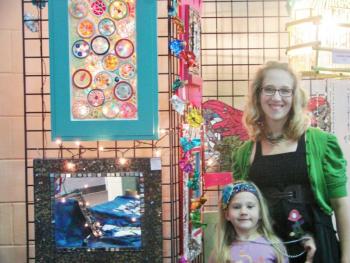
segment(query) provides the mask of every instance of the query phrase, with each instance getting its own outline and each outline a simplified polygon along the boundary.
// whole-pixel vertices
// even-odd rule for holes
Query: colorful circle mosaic
[[[82,100],[78,100],[74,102],[72,108],[72,114],[74,118],[81,119],[85,119],[90,113],[91,109],[87,102]]]
[[[82,37],[83,38],[90,38],[94,33],[95,32],[94,25],[91,21],[87,19],[84,19],[80,21],[77,27],[77,31],[78,35]]]
[[[111,87],[113,83],[113,81],[112,77],[110,73],[106,71],[102,71],[102,72],[97,73],[94,79],[94,81],[96,88],[101,89],[106,89]]]
[[[91,10],[94,15],[99,16],[103,15],[107,8],[106,7],[105,3],[101,0],[96,0],[91,3]]]
[[[115,45],[115,52],[118,57],[123,58],[127,58],[131,56],[134,52],[134,46],[132,42],[128,39],[119,39]]]
[[[106,102],[102,107],[102,112],[105,117],[109,119],[116,118],[118,115],[120,111],[120,103],[113,101],[109,101],[111,102]]]
[[[136,73],[136,69],[134,65],[130,63],[127,63],[129,62],[121,64],[118,68],[118,72],[119,76],[123,79],[130,79],[135,77]]]
[[[108,71],[113,71],[117,69],[119,60],[118,57],[112,54],[108,54],[102,59],[103,68]]]
[[[92,81],[92,77],[90,72],[88,70],[84,69],[78,69],[73,73],[72,80],[75,87],[82,89],[84,89],[90,86]]]
[[[84,58],[88,56],[90,51],[90,48],[89,43],[84,40],[78,40],[73,44],[72,48],[72,52],[75,57],[80,58]]]
[[[121,20],[117,22],[116,27],[117,33],[123,38],[131,37],[135,32],[135,24],[134,20],[128,19],[127,18],[122,20]]]
[[[97,36],[93,38],[91,42],[91,48],[95,54],[99,55],[103,55],[107,53],[109,49],[110,45],[109,41],[106,37],[102,36]]]
[[[88,54],[90,55],[85,58],[85,67],[90,70],[93,71],[97,69],[101,64],[101,60],[99,56],[95,54],[91,53],[93,54]]]
[[[89,10],[89,6],[87,2],[83,0],[73,0],[70,5],[69,7],[69,11],[71,15],[75,18],[79,19],[84,17],[87,16]]]
[[[88,94],[87,98],[88,102],[91,106],[96,107],[100,106],[104,103],[105,97],[103,91],[99,89],[92,89]]]
[[[136,1],[132,0],[68,0],[69,18],[70,27],[69,34],[72,56],[70,68],[71,74],[71,114],[74,119],[94,120],[101,119],[134,119],[137,115],[138,108],[136,102],[137,93],[136,84],[137,79],[136,58],[136,28],[135,11]]]
[[[109,36],[113,35],[116,30],[116,27],[114,23],[111,19],[107,18],[105,18],[101,20],[98,25],[98,29],[101,34],[105,36]]]
[[[121,107],[120,110],[120,117],[125,118],[135,118],[136,116],[137,109],[135,105],[129,102],[123,102]]]
[[[121,82],[117,83],[114,89],[114,94],[117,99],[123,101],[129,100],[132,96],[133,95],[133,91],[132,87],[128,82],[124,81],[119,81]]]
[[[117,1],[112,2],[109,7],[109,13],[111,17],[117,20],[120,20],[124,18],[128,15],[128,6],[125,2],[120,0],[115,0]]]

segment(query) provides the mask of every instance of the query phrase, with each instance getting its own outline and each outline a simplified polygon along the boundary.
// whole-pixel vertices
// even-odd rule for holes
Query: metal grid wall
[[[153,157],[157,156],[157,151],[161,149],[162,167],[163,221],[163,262],[177,262],[179,250],[179,206],[178,179],[179,129],[180,118],[171,109],[169,101],[171,95],[171,84],[176,74],[177,62],[174,58],[168,55],[168,43],[174,30],[167,14],[168,7],[170,1],[158,0],[158,25],[159,101],[159,113],[161,134],[159,141],[113,141],[103,142],[96,141],[82,142],[78,145],[74,142],[64,142],[60,145],[51,141],[50,114],[49,53],[48,6],[42,9],[33,6],[31,0],[22,0],[22,18],[25,13],[33,14],[37,19],[33,22],[38,22],[39,32],[33,33],[23,26],[23,67],[25,132],[25,177],[27,244],[27,262],[35,262],[35,235],[34,208],[35,202],[33,194],[34,187],[33,182],[33,168],[32,164],[34,158],[80,158]],[[48,0],[42,0],[45,4]]]
[[[285,54],[285,50],[288,45],[288,34],[285,30],[285,23],[290,20],[286,6],[286,1],[276,0],[265,0],[261,1],[255,0],[237,1],[239,0],[204,0],[202,22],[202,67],[203,89],[203,101],[211,99],[219,100],[237,109],[243,110],[246,95],[247,95],[250,83],[260,65],[268,61],[275,60],[288,62]],[[205,211],[216,211],[219,194],[218,189],[207,189],[208,202],[205,205]]]

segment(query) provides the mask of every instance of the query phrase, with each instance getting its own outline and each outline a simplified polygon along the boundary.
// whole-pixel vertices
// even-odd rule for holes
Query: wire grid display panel
[[[159,70],[158,75],[159,89],[158,93],[159,101],[159,127],[161,131],[160,140],[138,141],[121,141],[55,142],[51,141],[50,126],[49,42],[47,1],[41,1],[45,7],[41,8],[34,6],[31,0],[22,0],[22,14],[28,13],[32,15],[38,27],[38,32],[32,32],[23,24],[23,56],[24,88],[25,144],[25,175],[27,246],[27,262],[35,262],[35,233],[34,210],[33,159],[38,158],[118,158],[122,157],[129,158],[156,157],[160,156],[162,160],[162,213],[163,235],[163,262],[176,262],[179,250],[179,223],[178,172],[177,168],[178,158],[179,124],[181,120],[171,109],[169,101],[172,94],[169,89],[174,78],[175,60],[168,55],[168,44],[172,28],[168,18],[167,11],[169,3],[165,0],[158,0],[158,58]]]
[[[242,1],[204,0],[204,5],[202,23],[202,62],[203,94],[204,100],[213,99],[218,99],[236,108],[242,108],[244,101],[242,98],[247,94],[249,82],[253,77],[258,67],[268,61],[274,60],[287,61],[285,53],[285,49],[288,45],[288,34],[285,30],[285,23],[290,20],[288,14],[286,7],[286,1],[254,1],[256,0]]]
[[[253,0],[239,1],[232,0],[228,1],[224,0],[204,0],[203,6],[202,29],[202,57],[203,101],[212,100],[219,100],[236,109],[243,110],[250,83],[259,67],[266,62],[272,60],[285,62],[289,61],[284,53],[288,45],[288,34],[285,30],[285,23],[290,21],[286,5],[288,1],[272,0],[259,1]],[[205,205],[205,211],[216,211],[219,195],[218,188],[214,188],[207,189],[208,202]],[[206,166],[206,171],[219,171],[221,167],[210,167]]]

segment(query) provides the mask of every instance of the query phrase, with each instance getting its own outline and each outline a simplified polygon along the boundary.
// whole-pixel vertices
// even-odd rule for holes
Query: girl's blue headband
[[[246,182],[238,182],[236,183],[227,185],[223,188],[222,193],[222,204],[223,208],[227,208],[229,202],[232,197],[234,197],[237,193],[244,192],[249,192],[253,194],[258,198],[258,193],[256,188],[253,184]]]

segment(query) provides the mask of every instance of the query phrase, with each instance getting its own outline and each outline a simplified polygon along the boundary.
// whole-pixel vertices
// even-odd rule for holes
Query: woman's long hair
[[[308,98],[304,90],[300,87],[298,78],[294,71],[285,63],[271,61],[266,63],[266,65],[258,71],[252,84],[244,112],[243,121],[246,128],[251,139],[255,141],[259,140],[265,136],[264,125],[264,114],[260,102],[261,89],[267,70],[277,69],[284,70],[290,74],[293,80],[293,91],[292,106],[289,113],[289,117],[284,127],[284,135],[289,139],[297,140],[305,131],[309,123],[309,118],[306,111]]]
[[[224,263],[231,262],[231,257],[230,253],[232,244],[237,238],[236,232],[231,222],[226,219],[226,213],[232,198],[232,195],[230,199],[227,204],[228,205],[224,205],[221,199],[219,210],[219,222],[217,226],[216,237],[216,243],[213,254],[215,258],[215,263]],[[261,218],[258,223],[258,227],[257,229],[258,233],[268,240],[272,246],[275,252],[277,259],[277,263],[284,263],[284,257],[283,253],[286,254],[286,250],[282,242],[275,234],[272,228],[271,220],[266,202],[259,189],[251,182],[247,182],[255,187],[257,191]]]

